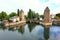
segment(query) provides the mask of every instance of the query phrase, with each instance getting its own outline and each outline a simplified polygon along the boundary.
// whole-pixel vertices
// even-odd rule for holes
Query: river
[[[44,26],[37,24],[29,23],[27,24],[19,25],[15,27],[6,27],[0,26],[0,40],[60,40],[60,26]]]

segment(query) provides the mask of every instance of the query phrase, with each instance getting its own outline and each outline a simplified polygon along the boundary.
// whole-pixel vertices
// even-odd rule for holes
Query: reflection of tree
[[[32,31],[36,24],[33,23],[29,23],[28,26],[30,33]]]
[[[49,26],[44,26],[44,36],[45,40],[48,40],[49,38]]]
[[[5,27],[1,24],[0,27],[0,29],[5,30],[7,28]]]

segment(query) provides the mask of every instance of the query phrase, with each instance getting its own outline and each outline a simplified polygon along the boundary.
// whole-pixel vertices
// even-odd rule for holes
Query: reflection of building
[[[13,31],[19,30],[17,31],[22,34],[23,34],[25,30],[25,26],[24,28],[25,24],[20,24],[18,25],[10,26],[9,25],[8,30]]]
[[[49,38],[49,27],[47,26],[45,27],[44,28],[44,36],[45,40],[48,40]],[[47,29],[47,27],[48,27],[48,28]]]
[[[23,34],[25,30],[25,26],[24,28],[25,25],[26,24],[22,25],[19,26],[18,31],[19,32]]]

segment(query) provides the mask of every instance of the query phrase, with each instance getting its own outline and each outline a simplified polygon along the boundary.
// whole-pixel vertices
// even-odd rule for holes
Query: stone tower
[[[44,11],[44,23],[49,23],[50,21],[50,10],[47,6],[46,9]]]
[[[20,12],[19,10],[19,15],[20,21],[25,21],[24,15],[24,11],[22,9]]]

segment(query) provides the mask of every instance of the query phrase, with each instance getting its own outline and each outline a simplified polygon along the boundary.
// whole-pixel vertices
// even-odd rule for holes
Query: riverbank
[[[60,21],[52,21],[52,23],[41,23],[44,21],[33,21],[30,20],[26,22],[29,23],[34,23],[42,25],[42,24],[47,25],[51,24],[52,25],[60,26]]]
[[[4,26],[12,26],[22,24],[27,22],[25,21],[21,21],[17,22],[13,22],[4,24]]]
[[[60,21],[53,21],[52,25],[59,26],[60,26]]]
[[[3,22],[4,26],[12,26],[21,24],[26,23],[33,23],[37,24],[42,25],[42,22],[44,21],[34,20],[28,20],[30,21],[25,21],[13,22],[7,22],[9,21],[5,22],[7,21]],[[44,23],[45,25],[49,25],[49,24],[53,25],[57,25],[60,26],[60,21],[54,21],[51,23]]]

